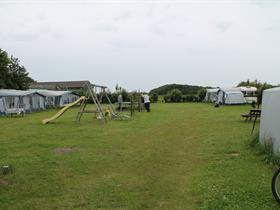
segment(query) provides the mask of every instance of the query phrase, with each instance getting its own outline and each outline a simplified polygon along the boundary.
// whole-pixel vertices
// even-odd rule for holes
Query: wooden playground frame
[[[95,114],[96,117],[103,122],[106,122],[106,114],[109,114],[112,119],[124,120],[130,118],[130,116],[124,115],[122,115],[114,110],[112,103],[107,93],[107,88],[108,87],[94,84],[88,84],[86,83],[83,88],[84,88],[85,94],[85,98],[82,102],[81,100],[80,108],[77,114],[76,118],[76,122],[80,122],[82,117],[84,113],[90,113]],[[108,109],[105,113],[101,104],[104,96],[108,103]],[[90,100],[95,104],[96,110],[87,110],[86,107]]]

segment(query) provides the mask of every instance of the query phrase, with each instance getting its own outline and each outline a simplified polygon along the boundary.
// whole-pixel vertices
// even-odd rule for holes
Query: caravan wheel
[[[277,202],[280,204],[280,167],[275,173],[272,180],[272,192]]]

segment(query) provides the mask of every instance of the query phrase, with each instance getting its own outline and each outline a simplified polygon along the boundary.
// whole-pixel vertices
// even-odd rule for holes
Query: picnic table
[[[7,108],[5,112],[7,116],[11,116],[15,115],[24,117],[23,116],[25,115],[25,110],[22,108]]]
[[[256,119],[260,117],[261,115],[261,110],[259,109],[252,109],[248,112],[250,113],[244,114],[243,113],[242,117],[245,118],[246,123],[247,121],[251,121],[253,118]]]

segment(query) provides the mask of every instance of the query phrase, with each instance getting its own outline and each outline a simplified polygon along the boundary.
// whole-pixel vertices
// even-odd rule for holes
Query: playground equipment
[[[103,122],[106,122],[106,116],[108,116],[112,119],[116,119],[121,120],[129,119],[130,117],[126,115],[122,115],[122,114],[115,111],[114,110],[113,106],[109,97],[107,93],[107,87],[105,86],[96,85],[85,83],[84,88],[85,96],[80,97],[79,99],[60,110],[57,114],[50,118],[46,119],[41,122],[44,124],[46,124],[58,118],[64,114],[68,109],[75,105],[80,104],[80,108],[76,116],[76,122],[80,122],[81,118],[82,118],[83,114],[88,113],[94,114],[96,118]],[[95,110],[87,110],[86,107],[87,105],[91,100],[94,104],[96,108]],[[104,98],[107,101],[108,105],[108,109],[104,110],[101,104]]]
[[[76,121],[79,123],[84,113],[91,113],[95,114],[95,116],[103,122],[107,121],[106,120],[106,114],[107,112],[110,118],[111,116],[111,119],[116,119],[123,120],[131,118],[127,115],[123,115],[118,112],[115,111],[112,104],[110,99],[107,93],[107,87],[105,86],[86,84],[85,83],[86,100],[84,100],[81,104],[80,109],[76,117]],[[87,106],[89,100],[92,100],[96,107],[96,110],[86,110],[86,106]],[[104,98],[107,103],[108,103],[108,110],[107,108],[105,112],[103,109],[101,103]]]
[[[134,92],[130,93],[130,98],[129,96],[130,101],[126,102],[123,102],[123,106],[122,109],[125,109],[130,111],[130,115],[132,116],[135,112],[137,110],[138,112],[142,112],[144,110],[144,106],[143,102],[142,93],[140,92]]]
[[[81,97],[72,103],[69,104],[63,108],[56,114],[52,117],[47,119],[45,119],[41,122],[44,124],[46,124],[58,118],[62,115],[70,108],[71,108],[71,107],[76,105],[82,101],[86,100],[86,98],[87,97],[83,96]]]

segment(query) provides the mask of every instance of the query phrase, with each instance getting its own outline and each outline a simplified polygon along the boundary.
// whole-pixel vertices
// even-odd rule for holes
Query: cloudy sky
[[[87,0],[0,0],[0,47],[16,57],[20,58],[21,62],[28,70],[33,78],[38,81],[81,80],[89,80],[97,84],[107,85],[113,89],[116,83],[129,90],[149,90],[154,87],[169,83],[174,83],[230,87],[247,78],[256,79],[277,84],[280,82],[280,4],[275,0],[233,0],[164,0],[160,1],[136,0],[109,1]]]

